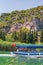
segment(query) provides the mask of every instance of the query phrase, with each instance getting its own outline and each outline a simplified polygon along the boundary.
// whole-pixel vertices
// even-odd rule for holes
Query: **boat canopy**
[[[16,45],[17,48],[43,48],[43,45]]]

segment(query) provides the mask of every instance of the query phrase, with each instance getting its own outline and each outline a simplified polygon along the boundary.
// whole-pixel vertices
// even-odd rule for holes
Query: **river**
[[[0,57],[0,65],[43,65],[43,58],[30,58],[27,56],[16,56],[14,57]]]

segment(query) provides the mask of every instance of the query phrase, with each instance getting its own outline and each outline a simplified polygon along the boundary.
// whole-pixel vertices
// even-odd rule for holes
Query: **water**
[[[14,57],[0,57],[0,65],[43,65],[43,58],[30,58],[27,56],[16,56]]]
[[[30,58],[27,56],[28,57],[18,56],[18,58],[16,60],[19,62],[16,64],[21,65],[43,65],[43,58]]]

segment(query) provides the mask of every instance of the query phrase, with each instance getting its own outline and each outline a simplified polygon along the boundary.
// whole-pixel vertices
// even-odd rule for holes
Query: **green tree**
[[[0,39],[5,40],[6,38],[5,39],[6,33],[4,31],[0,30]]]
[[[28,43],[35,44],[36,41],[37,43],[37,32],[32,32],[34,33],[29,32],[28,35]]]
[[[38,38],[38,36],[37,32],[34,32],[33,35],[33,43],[37,42]]]
[[[41,30],[41,39],[40,37],[42,43],[43,41],[43,30]]]
[[[28,35],[28,43],[31,43],[32,45],[33,41],[33,35],[34,34],[30,33]]]
[[[13,41],[19,41],[20,37],[20,33],[16,31],[12,34],[12,38],[15,40]]]
[[[20,41],[25,43],[28,42],[28,34],[29,30],[25,27],[21,29],[20,32]]]

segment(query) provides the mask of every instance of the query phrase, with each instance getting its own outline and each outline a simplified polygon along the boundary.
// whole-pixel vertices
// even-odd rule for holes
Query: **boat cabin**
[[[17,49],[17,51],[19,51],[23,52],[21,51],[26,52],[37,52],[41,51],[42,53],[43,49],[43,45],[16,45]]]

